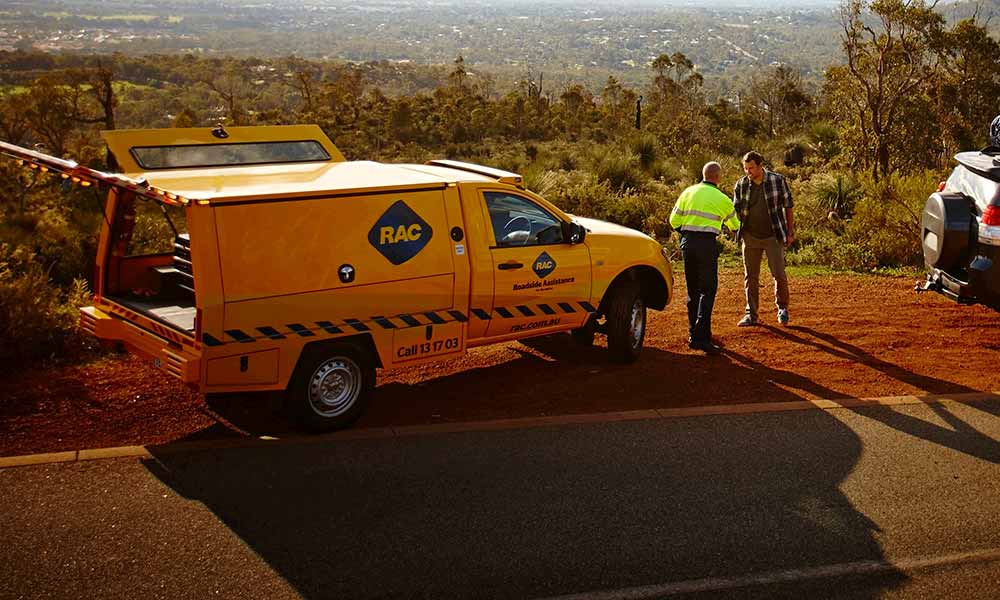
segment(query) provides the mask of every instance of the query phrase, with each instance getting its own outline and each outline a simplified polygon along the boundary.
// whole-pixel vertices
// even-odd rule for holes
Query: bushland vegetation
[[[735,98],[709,98],[703,75],[682,52],[664,53],[649,64],[647,84],[631,87],[611,76],[597,90],[578,83],[549,88],[542,72],[527,72],[515,82],[500,84],[487,73],[470,74],[461,55],[447,68],[378,62],[357,64],[301,59],[208,58],[194,55],[107,56],[20,51],[0,53],[0,138],[104,170],[116,169],[100,140],[99,129],[305,123],[318,123],[349,159],[416,162],[439,156],[472,161],[523,173],[527,186],[574,214],[605,219],[647,232],[673,248],[667,217],[680,190],[699,179],[701,165],[713,159],[725,166],[723,188],[728,191],[742,174],[740,156],[756,149],[789,178],[796,201],[797,240],[788,261],[862,271],[918,266],[921,262],[919,233],[922,204],[949,170],[955,151],[982,147],[1000,92],[1000,46],[976,16],[951,24],[921,0],[848,0],[841,9],[843,55],[816,88],[788,65],[759,66]],[[103,199],[96,189],[65,188],[17,167],[12,161],[0,161],[0,360],[21,360],[66,355],[78,342],[72,331],[76,306],[86,300]],[[152,216],[140,215],[136,232],[159,226]]]

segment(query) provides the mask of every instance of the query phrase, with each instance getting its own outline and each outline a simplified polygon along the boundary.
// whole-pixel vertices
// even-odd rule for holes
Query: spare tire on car
[[[922,218],[922,245],[925,262],[928,268],[949,272],[961,264],[961,260],[966,257],[971,244],[971,237],[974,231],[974,220],[970,200],[961,193],[938,192],[931,195],[926,202]]]

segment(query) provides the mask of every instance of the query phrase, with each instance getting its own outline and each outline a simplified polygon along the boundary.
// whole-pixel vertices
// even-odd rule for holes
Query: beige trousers
[[[778,308],[788,308],[789,300],[789,291],[788,282],[785,270],[784,249],[781,243],[774,237],[763,239],[753,237],[744,233],[742,237],[742,253],[745,276],[746,314],[757,320],[759,305],[760,269],[762,261],[762,255],[766,254],[769,269],[774,279],[774,285],[775,303]]]

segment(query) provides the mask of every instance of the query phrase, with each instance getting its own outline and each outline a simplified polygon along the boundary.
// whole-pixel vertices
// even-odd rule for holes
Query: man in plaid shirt
[[[759,293],[759,280],[762,255],[766,254],[770,271],[775,281],[775,298],[778,322],[785,325],[789,322],[788,304],[789,292],[784,259],[784,247],[790,247],[794,240],[793,199],[788,185],[783,175],[764,169],[763,158],[758,152],[750,151],[743,158],[743,165],[746,175],[737,182],[734,189],[734,207],[742,224],[737,236],[741,241],[745,278],[746,312],[738,326],[752,326],[758,323]]]

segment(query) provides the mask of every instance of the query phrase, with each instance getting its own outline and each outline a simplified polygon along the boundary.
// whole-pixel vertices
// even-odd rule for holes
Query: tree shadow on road
[[[785,387],[800,390],[814,397],[823,399],[854,398],[824,386],[807,377],[792,371],[777,369],[765,365],[751,358],[745,354],[741,354],[727,348],[723,353],[734,362],[752,371],[755,376]],[[798,400],[803,398],[797,396]]]
[[[963,385],[912,372],[897,365],[878,358],[861,348],[843,341],[833,335],[804,326],[777,327],[767,325],[763,326],[776,335],[795,343],[810,346],[842,359],[861,364],[881,372],[897,380],[911,385],[931,394],[950,393],[965,393],[978,391]],[[804,334],[796,335],[792,332]]]
[[[854,412],[910,435],[994,463],[1000,463],[1000,442],[974,428],[951,411],[948,406],[938,403],[928,403],[928,408],[947,424],[950,428],[887,408],[867,408],[849,407]],[[968,387],[912,372],[876,357],[857,346],[842,341],[832,335],[802,326],[792,326],[781,328],[765,326],[774,333],[790,341],[819,349],[834,355],[878,370],[896,379],[932,394],[950,394],[973,393],[979,391]],[[785,380],[792,386],[808,390],[811,384],[806,378],[793,374],[785,374]],[[831,400],[838,400],[836,395],[824,396]],[[804,334],[796,336],[793,332]]]

